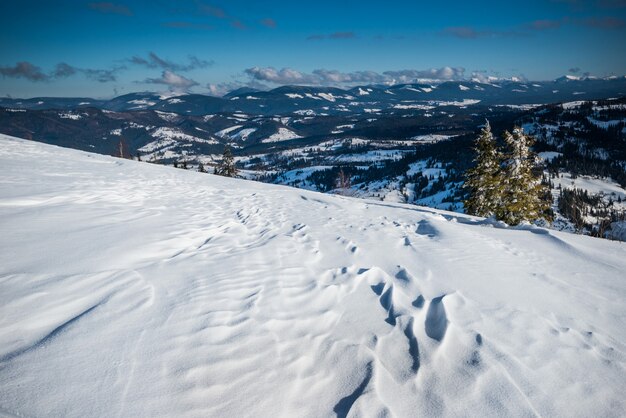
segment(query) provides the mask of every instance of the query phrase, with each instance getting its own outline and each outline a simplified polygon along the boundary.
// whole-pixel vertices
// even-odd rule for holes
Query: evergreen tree
[[[229,147],[227,145],[224,151],[222,160],[215,169],[215,174],[216,174],[228,177],[235,177],[238,171],[235,165],[234,157]]]
[[[532,152],[530,148],[534,142],[533,138],[524,134],[522,128],[516,126],[511,133],[505,131],[504,138],[507,149],[501,177],[501,203],[496,212],[496,217],[510,225],[516,225],[525,221],[533,221],[544,217],[549,208],[549,203],[543,198],[546,194],[545,185],[541,184],[539,176],[532,173],[537,161],[537,155]]]
[[[475,166],[466,172],[466,179],[465,186],[469,191],[469,197],[464,203],[467,213],[478,216],[488,217],[494,215],[497,211],[501,203],[501,191],[500,187],[501,183],[500,173],[501,155],[496,146],[491,130],[490,124],[487,120],[485,126],[476,140],[474,149],[476,153]]]
[[[198,171],[202,173],[206,173],[206,169],[203,163],[201,162],[199,162],[198,169]]]

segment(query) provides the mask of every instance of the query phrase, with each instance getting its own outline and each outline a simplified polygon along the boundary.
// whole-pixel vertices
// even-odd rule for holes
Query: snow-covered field
[[[198,173],[81,152],[0,136],[0,415],[53,417],[172,416],[222,417],[427,416],[506,416],[619,417],[626,411],[626,248],[624,244],[530,227],[514,229],[463,215],[399,204],[365,201]]]
[[[288,129],[280,127],[277,132],[262,140],[261,142],[266,143],[286,141],[286,140],[302,138],[294,132]]]

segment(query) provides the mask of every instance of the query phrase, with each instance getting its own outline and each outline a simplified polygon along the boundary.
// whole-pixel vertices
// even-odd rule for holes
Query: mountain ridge
[[[486,105],[507,104],[544,104],[575,100],[604,99],[626,95],[626,77],[592,78],[564,77],[555,80],[538,82],[505,80],[483,82],[468,80],[425,84],[421,83],[398,84],[391,86],[366,85],[347,88],[312,86],[281,86],[267,91],[245,88],[232,91],[220,97],[197,93],[168,96],[152,92],[138,92],[126,94],[109,99],[71,98],[56,97],[52,98],[38,97],[27,99],[0,98],[0,106],[21,109],[66,109],[92,107],[114,111],[154,109],[185,114],[196,114],[239,111],[256,114],[284,114],[308,108],[317,110],[329,107],[328,112],[335,113],[357,107],[362,109],[372,104],[381,103],[388,107],[409,101],[417,103],[446,100],[477,100]]]

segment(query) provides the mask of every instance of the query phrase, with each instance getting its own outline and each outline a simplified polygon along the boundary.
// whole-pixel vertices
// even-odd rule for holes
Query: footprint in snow
[[[444,305],[443,304],[443,299],[445,295],[432,299],[429,304],[425,322],[425,333],[431,338],[437,341],[441,341],[445,335],[447,328],[448,321]]]

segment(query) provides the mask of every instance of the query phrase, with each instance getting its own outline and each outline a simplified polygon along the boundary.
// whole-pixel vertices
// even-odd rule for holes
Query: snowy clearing
[[[418,142],[427,143],[434,143],[442,141],[451,139],[458,136],[459,135],[453,135],[433,134],[429,134],[425,135],[420,135],[409,138]]]
[[[84,417],[139,416],[203,417],[438,416],[622,416],[626,407],[626,308],[626,248],[625,244],[531,227],[513,229],[464,215],[400,204],[357,200],[125,160],[0,136],[0,228],[0,415]]]
[[[234,131],[238,129],[242,128],[242,125],[235,125],[221,130],[215,133],[215,136],[222,138],[228,137],[230,132]]]
[[[279,142],[293,139],[302,138],[294,132],[286,128],[280,127],[277,132],[262,140],[261,142],[266,143]]]

